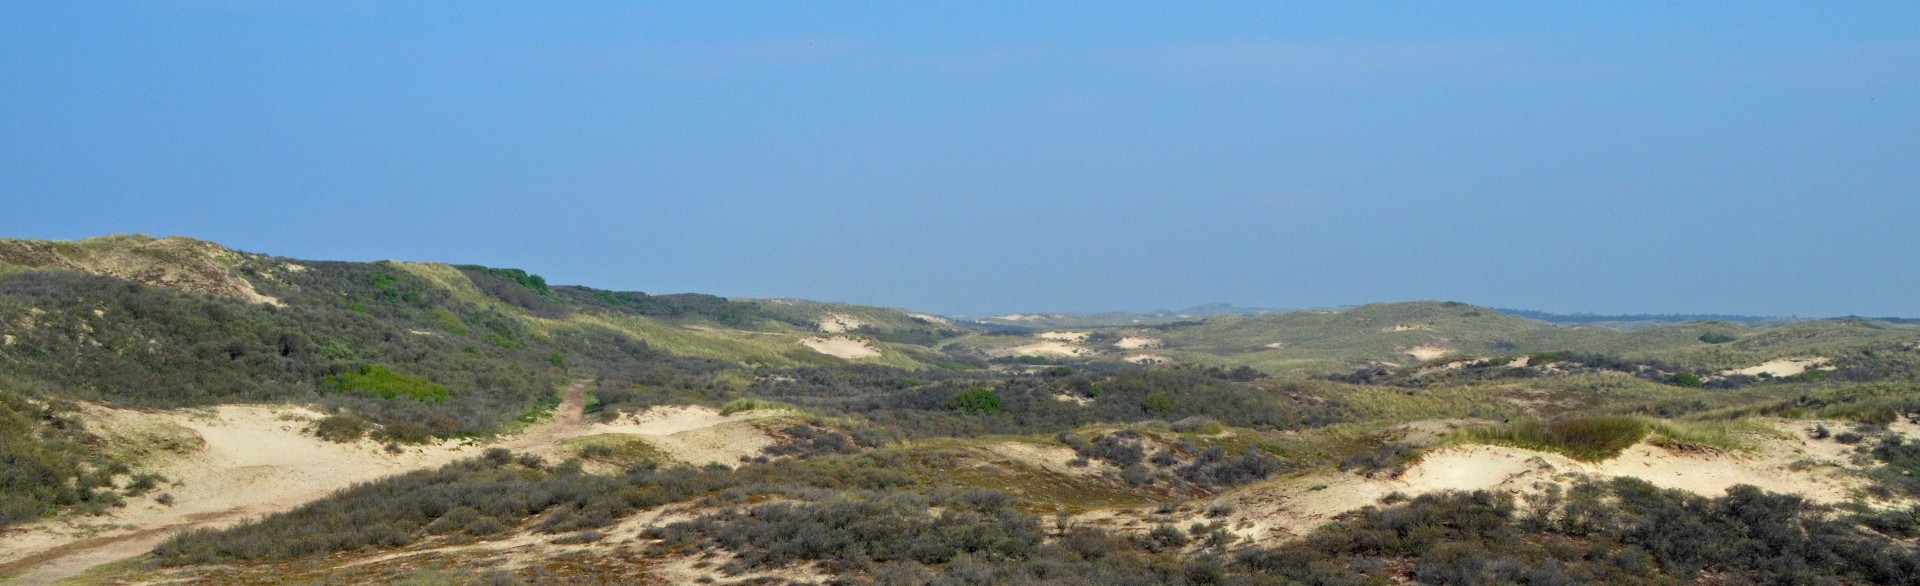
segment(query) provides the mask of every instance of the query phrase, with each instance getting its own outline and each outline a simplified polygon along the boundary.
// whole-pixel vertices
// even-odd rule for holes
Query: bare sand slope
[[[1798,432],[1811,423],[1802,421],[1773,421],[1781,436],[1752,439],[1759,445],[1750,453],[1687,450],[1678,451],[1644,443],[1633,446],[1617,457],[1598,463],[1580,462],[1555,454],[1502,446],[1466,444],[1437,448],[1398,476],[1333,473],[1281,480],[1232,491],[1215,500],[1236,508],[1231,524],[1237,532],[1263,542],[1281,541],[1302,535],[1340,514],[1378,503],[1382,497],[1397,492],[1408,496],[1444,490],[1491,490],[1523,495],[1583,478],[1634,477],[1664,488],[1679,489],[1706,496],[1722,496],[1732,485],[1749,484],[1771,492],[1798,494],[1813,502],[1832,504],[1850,500],[1865,485],[1862,478],[1848,472],[1846,447],[1837,443],[1808,440]]]
[[[819,353],[849,360],[878,357],[882,355],[879,350],[871,341],[845,336],[833,336],[831,337],[813,337],[802,340],[801,344]]]
[[[1084,342],[1090,334],[1087,332],[1065,331],[1047,331],[1037,335],[1040,339],[1068,342]]]
[[[1077,357],[1091,355],[1091,351],[1084,347],[1060,341],[1041,341],[1011,348],[1005,351],[1006,355],[1023,356],[1050,356]]]
[[[792,411],[761,409],[724,415],[712,408],[700,406],[668,406],[657,407],[610,422],[590,425],[585,435],[610,434],[636,435],[677,461],[693,465],[720,464],[737,466],[743,456],[752,456],[776,442],[776,438],[762,427],[766,419],[794,415]]]
[[[1413,358],[1414,360],[1422,362],[1435,359],[1440,358],[1452,352],[1451,349],[1435,346],[1418,346],[1404,350],[1404,354]]]
[[[1776,377],[1786,377],[1801,374],[1807,371],[1824,367],[1830,359],[1823,357],[1814,357],[1810,358],[1792,358],[1772,360],[1756,366],[1740,369],[1722,371],[1721,375],[1730,375],[1734,374],[1754,376],[1766,375]]]
[[[149,465],[178,485],[164,486],[150,496],[130,499],[127,506],[101,517],[61,516],[8,531],[0,541],[0,575],[9,584],[50,584],[96,566],[145,553],[175,533],[192,528],[229,526],[245,519],[288,510],[355,484],[409,471],[437,467],[496,446],[520,451],[547,452],[564,440],[593,432],[596,427],[583,422],[586,382],[573,383],[553,417],[520,433],[490,444],[451,441],[390,452],[371,440],[345,444],[323,441],[306,433],[307,423],[323,415],[301,407],[238,405],[187,411],[141,411],[89,408],[87,417],[106,430],[135,437],[197,437],[184,455],[151,455]],[[176,501],[171,507],[158,504],[152,496],[168,492]]]

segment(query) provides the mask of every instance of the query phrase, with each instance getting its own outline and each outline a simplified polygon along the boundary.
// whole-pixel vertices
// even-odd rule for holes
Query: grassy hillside
[[[559,377],[618,373],[681,357],[706,358],[745,368],[845,363],[802,345],[828,314],[854,316],[866,324],[840,334],[871,342],[880,354],[863,362],[921,369],[949,360],[913,342],[954,335],[960,330],[888,310],[840,305],[733,301],[704,295],[657,295],[556,286],[524,271],[431,263],[298,261],[245,253],[185,238],[113,237],[73,242],[0,240],[0,261],[12,268],[0,276],[0,322],[8,325],[0,351],[0,369],[23,380],[47,382],[73,396],[125,405],[163,407],[268,401],[310,402],[372,421],[393,438],[483,434],[546,400]],[[412,376],[447,390],[428,398],[344,392],[330,381],[371,368]]]

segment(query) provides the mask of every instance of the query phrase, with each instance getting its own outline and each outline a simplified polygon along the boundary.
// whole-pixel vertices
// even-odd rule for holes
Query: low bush
[[[336,391],[365,394],[390,400],[402,397],[424,401],[444,401],[449,396],[447,387],[422,377],[397,373],[381,365],[366,365],[355,371],[342,373],[328,377],[328,381]]]
[[[313,432],[315,436],[331,442],[346,443],[358,441],[367,434],[368,426],[365,420],[353,415],[336,414],[317,420],[313,426]]]
[[[1588,417],[1522,422],[1501,426],[1474,428],[1465,431],[1464,437],[1470,441],[1503,445],[1559,453],[1578,460],[1599,461],[1612,457],[1641,440],[1649,433],[1650,427],[1646,421],[1632,417]]]
[[[998,394],[986,388],[975,387],[959,392],[948,399],[942,406],[949,410],[973,413],[999,413],[1002,409],[1002,402]]]

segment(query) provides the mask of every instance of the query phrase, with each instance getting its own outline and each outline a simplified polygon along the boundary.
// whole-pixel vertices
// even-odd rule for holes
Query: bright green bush
[[[446,387],[422,377],[397,373],[381,365],[367,365],[358,370],[327,377],[336,391],[366,394],[389,400],[404,397],[425,401],[442,401],[448,398],[449,392]]]
[[[1001,398],[991,390],[979,387],[974,387],[957,393],[947,400],[943,405],[946,409],[966,412],[981,413],[996,413],[1002,410]]]

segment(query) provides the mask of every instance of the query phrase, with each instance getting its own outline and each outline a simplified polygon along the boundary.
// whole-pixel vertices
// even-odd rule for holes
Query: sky
[[[0,237],[70,239],[117,233],[187,235],[254,252],[317,260],[429,260],[527,268],[555,282],[611,289],[831,300],[959,314],[1170,309],[1211,302],[1268,307],[1319,307],[1425,298],[1561,312],[1920,316],[1920,2],[1487,3],[889,2],[184,2],[0,2]]]

